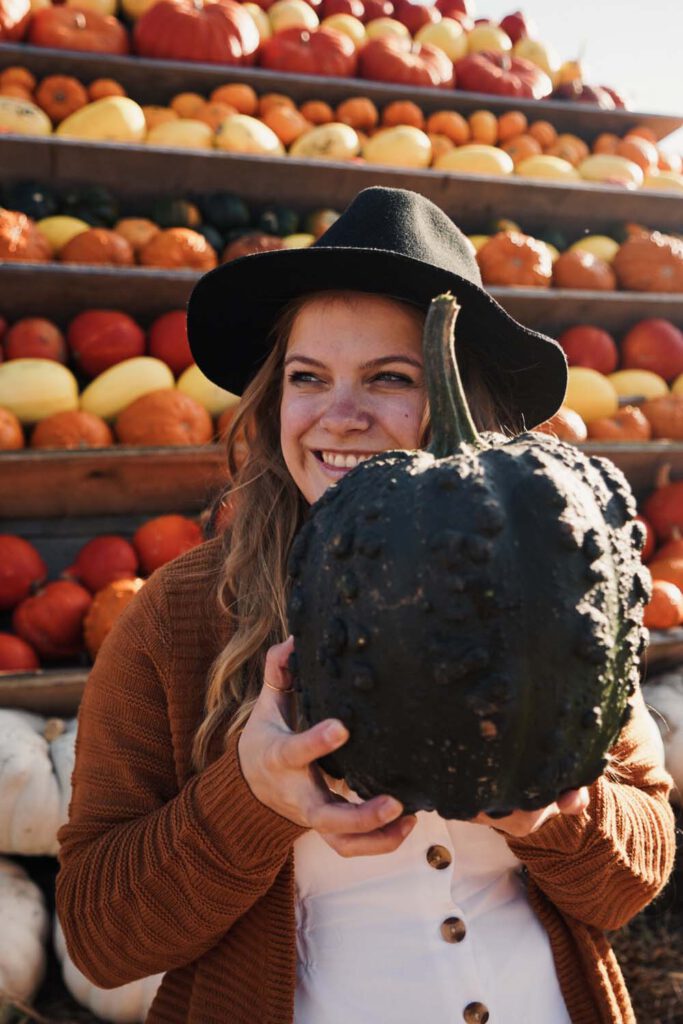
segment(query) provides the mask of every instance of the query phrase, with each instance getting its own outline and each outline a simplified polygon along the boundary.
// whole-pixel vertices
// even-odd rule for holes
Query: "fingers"
[[[328,719],[301,733],[293,733],[284,737],[278,746],[277,755],[280,767],[284,769],[302,769],[307,767],[315,761],[343,745],[348,740],[349,732],[340,720]]]
[[[338,800],[327,800],[311,808],[308,816],[312,828],[322,833],[351,834],[370,833],[385,826],[399,817],[403,812],[403,807],[399,801],[389,796],[378,796],[359,804]]]
[[[356,834],[321,833],[321,836],[335,852],[344,857],[365,856],[370,856],[390,853],[397,849],[408,836],[416,824],[416,819],[414,815],[402,817],[381,828],[368,833]]]
[[[590,801],[589,791],[587,787],[582,787],[575,790],[569,790],[558,797],[557,802],[559,813],[567,815],[579,815],[588,808]]]

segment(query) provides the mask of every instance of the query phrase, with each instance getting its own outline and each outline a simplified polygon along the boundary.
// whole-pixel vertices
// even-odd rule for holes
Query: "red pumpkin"
[[[39,668],[39,660],[33,648],[21,638],[9,633],[0,633],[0,672],[16,672],[29,671]]]
[[[29,25],[31,14],[31,5],[30,0],[0,0],[0,41],[17,41],[22,40]]]
[[[189,345],[187,333],[186,314],[185,310],[173,310],[157,318],[150,327],[148,336],[149,346],[149,355],[159,359],[166,363],[176,377],[193,363],[193,357]]]
[[[105,535],[93,539],[85,544],[79,551],[75,561],[65,573],[65,577],[78,581],[94,594],[116,580],[135,578],[138,568],[138,557],[131,543],[118,535]]]
[[[654,531],[649,521],[642,515],[639,514],[634,518],[644,526],[646,534],[646,540],[641,552],[641,560],[646,563],[655,551],[656,543],[656,539]]]
[[[652,428],[648,420],[637,406],[627,405],[618,410],[613,416],[594,418],[587,423],[588,435],[591,440],[599,440],[620,442],[641,441],[648,441],[652,436]]]
[[[254,19],[234,0],[160,0],[144,12],[136,23],[134,30],[134,45],[138,54],[149,57],[248,66],[253,65],[260,45],[260,38]]]
[[[415,36],[424,25],[440,21],[442,17],[440,10],[434,5],[429,5],[413,0],[394,0],[394,18],[406,26],[411,36]]]
[[[616,370],[619,358],[619,352],[614,338],[606,331],[597,327],[582,324],[566,329],[557,340],[564,350],[570,366],[580,366],[594,369],[604,375],[611,373]]]
[[[449,88],[453,86],[455,81],[452,61],[443,51],[434,46],[414,42],[408,39],[391,36],[385,36],[369,40],[360,50],[358,76],[369,80],[395,83],[404,85]]]
[[[69,50],[117,54],[127,54],[129,50],[128,34],[123,24],[115,17],[102,15],[93,10],[80,10],[74,7],[63,5],[49,7],[36,11],[32,17],[27,40],[34,45]]]
[[[640,321],[633,326],[623,338],[621,346],[623,367],[649,370],[670,381],[683,373],[683,333],[670,321],[660,318],[648,318]]]
[[[141,327],[127,314],[111,310],[87,310],[75,317],[68,326],[67,341],[74,361],[84,374],[93,378],[108,368],[124,360],[145,354],[145,334]]]
[[[34,587],[38,586],[47,577],[47,566],[38,552],[29,542],[20,537],[10,534],[0,534],[0,610],[12,609],[29,595]]]
[[[55,581],[48,584],[34,596],[27,598],[15,608],[12,619],[12,626],[16,633],[34,647],[41,656],[53,661],[77,656],[83,648],[83,620],[92,600],[88,591],[76,583],[68,581]]]
[[[138,554],[143,571],[148,574],[181,554],[202,543],[204,538],[200,526],[192,520],[180,515],[171,514],[157,517],[147,522],[137,529],[133,537],[133,544]]]
[[[683,534],[683,480],[664,485],[653,492],[646,501],[643,508],[643,514],[651,524],[659,541],[667,541],[678,535]]]
[[[455,71],[458,88],[469,91],[534,99],[541,99],[550,95],[553,87],[550,77],[536,65],[525,59],[511,56],[506,53],[483,51],[462,58],[456,62]]]
[[[4,342],[6,359],[27,358],[37,358],[50,359],[65,364],[67,360],[67,349],[64,337],[59,328],[49,320],[37,317],[29,317],[15,322],[8,332]]]
[[[294,27],[277,33],[263,43],[260,58],[260,65],[265,68],[293,73],[340,77],[352,77],[356,75],[357,59],[355,45],[348,36],[331,28],[322,27],[314,30],[303,29]]]

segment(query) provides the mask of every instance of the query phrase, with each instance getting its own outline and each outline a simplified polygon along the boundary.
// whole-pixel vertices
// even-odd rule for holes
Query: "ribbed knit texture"
[[[57,907],[71,958],[94,984],[108,988],[163,971],[167,972],[147,1020],[154,1024],[291,1024],[293,1013],[296,959],[292,844],[304,830],[266,808],[253,796],[240,770],[235,738],[224,752],[217,743],[209,767],[197,775],[191,767],[192,740],[202,715],[208,667],[226,639],[215,602],[215,582],[221,559],[221,543],[212,540],[155,573],[117,623],[98,656],[80,708],[70,821],[60,830],[61,866],[57,881]],[[657,894],[672,870],[675,828],[668,800],[671,778],[660,768],[642,701],[614,750],[613,769],[591,787],[591,805],[581,817],[553,819],[532,836],[506,841],[527,867],[529,901],[548,932],[561,988],[573,1024],[636,1024],[623,979],[603,931],[622,926]]]

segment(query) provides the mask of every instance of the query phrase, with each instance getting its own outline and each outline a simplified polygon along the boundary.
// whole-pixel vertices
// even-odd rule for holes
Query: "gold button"
[[[467,1024],[485,1024],[489,1019],[489,1012],[485,1005],[479,1002],[470,1002],[465,1008],[463,1012],[463,1018]]]
[[[434,845],[429,847],[426,857],[430,866],[438,870],[444,869],[450,865],[453,860],[449,851],[446,847],[439,845]]]
[[[464,922],[460,919],[456,917],[449,917],[442,922],[441,927],[441,935],[446,942],[453,943],[458,943],[462,941],[466,934],[466,928]]]

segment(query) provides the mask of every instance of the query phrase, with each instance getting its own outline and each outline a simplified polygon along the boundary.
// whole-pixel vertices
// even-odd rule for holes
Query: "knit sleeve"
[[[509,847],[525,865],[530,877],[558,909],[583,923],[605,930],[620,928],[654,898],[665,884],[672,869],[675,852],[674,818],[668,798],[673,782],[661,765],[661,752],[654,739],[648,712],[639,691],[631,718],[612,750],[609,769],[589,788],[590,804],[580,816],[553,817],[535,833],[523,838],[505,837]]]
[[[117,623],[98,656],[80,707],[70,819],[60,832],[60,867],[56,888],[57,909],[70,955],[79,969],[97,986],[109,988],[190,963],[216,944],[236,920],[268,890],[302,829],[264,806],[253,796],[240,770],[236,736],[218,759],[180,788],[177,783],[164,684],[164,643],[160,641],[159,611],[154,608],[155,581],[148,583]]]

